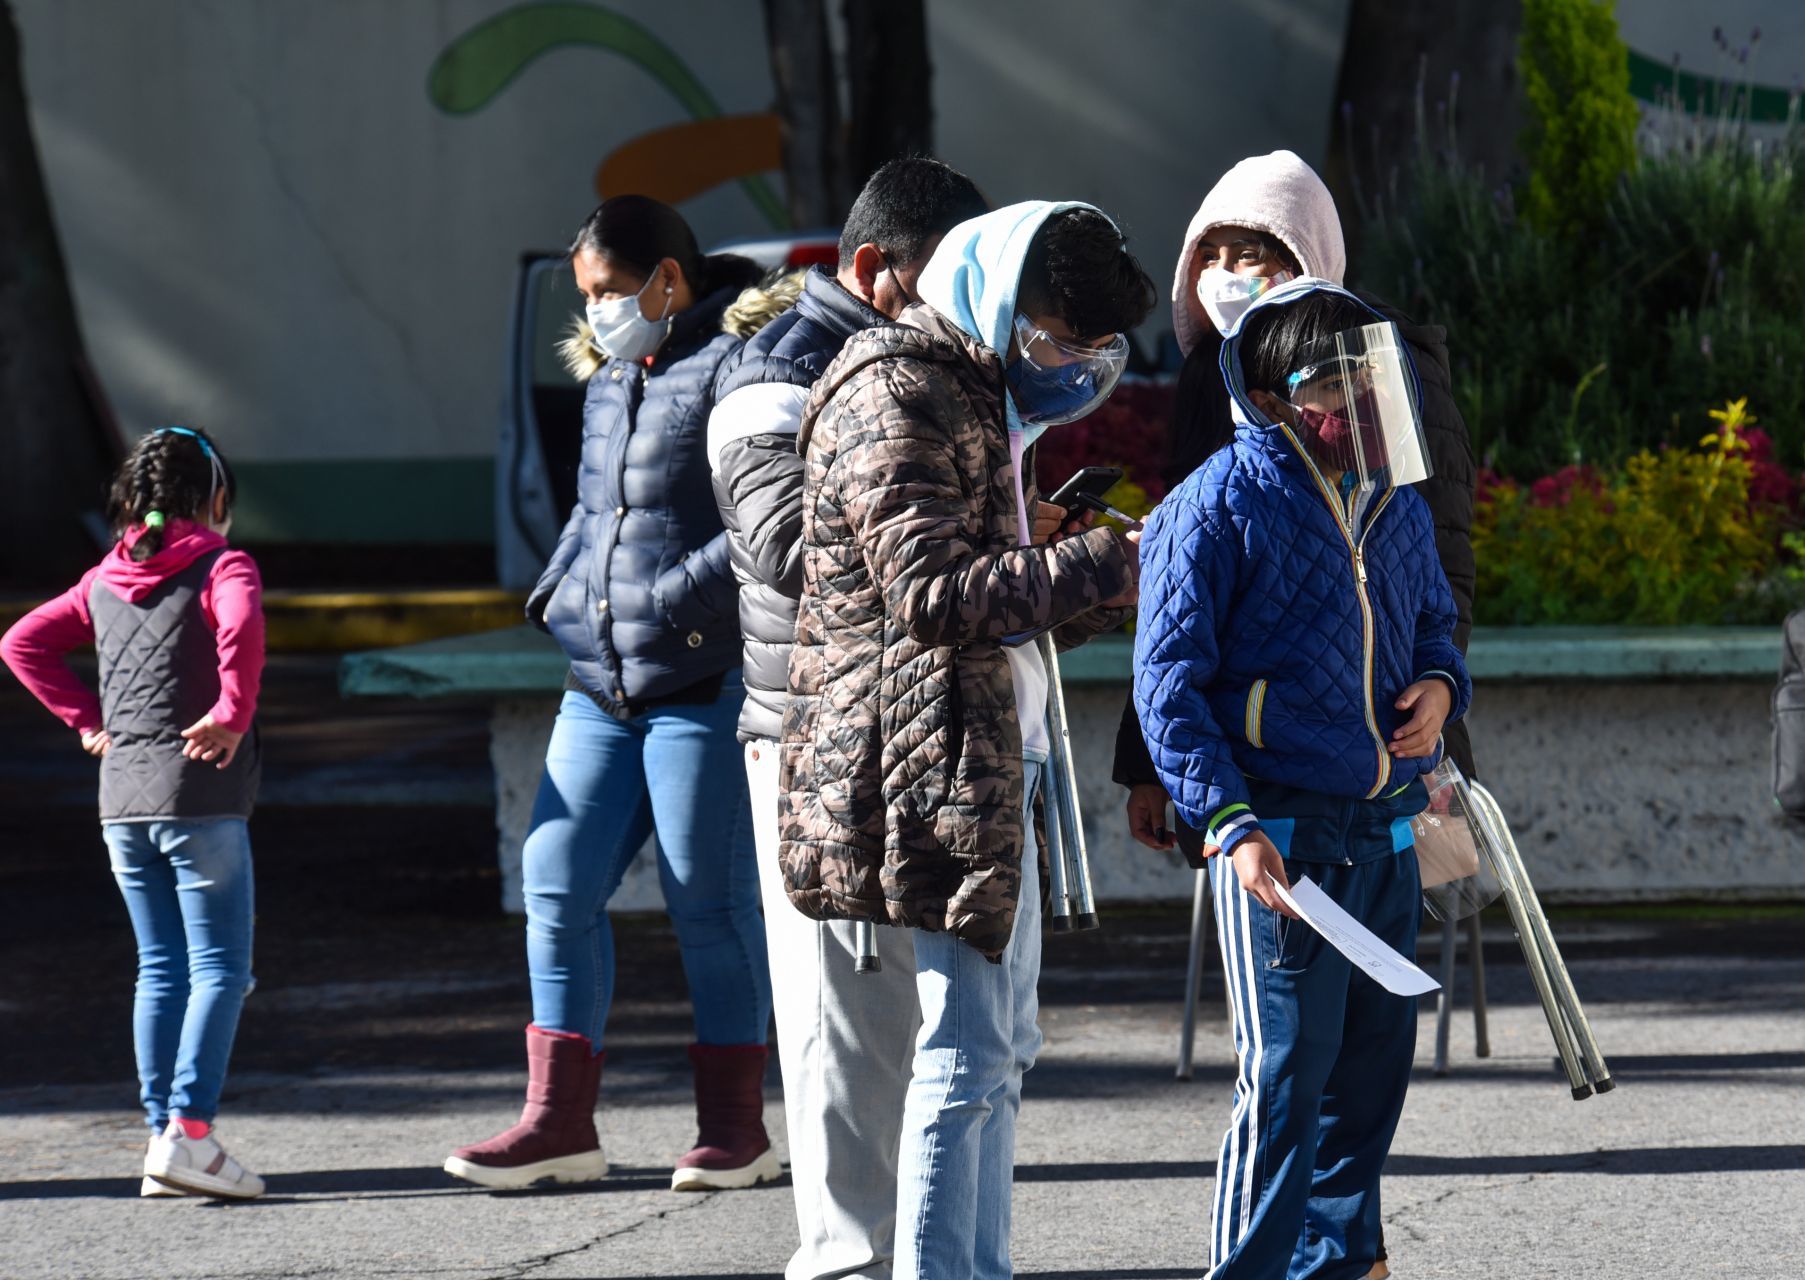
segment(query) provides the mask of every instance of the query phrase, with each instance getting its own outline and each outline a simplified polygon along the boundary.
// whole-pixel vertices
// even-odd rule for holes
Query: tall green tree
[[[0,0],[0,427],[6,443],[5,465],[0,467],[0,580],[12,587],[42,587],[70,580],[96,556],[106,481],[117,450],[87,362],[30,123],[17,29],[9,3]]]
[[[1529,172],[1520,207],[1532,225],[1552,233],[1577,234],[1600,221],[1620,178],[1635,165],[1638,109],[1629,89],[1628,48],[1620,37],[1610,0],[1523,0],[1523,27],[1518,58],[1529,112],[1521,143]]]

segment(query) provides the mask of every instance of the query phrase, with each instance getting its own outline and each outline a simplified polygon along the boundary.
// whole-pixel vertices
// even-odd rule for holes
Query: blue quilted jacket
[[[527,607],[528,618],[548,629],[568,655],[576,681],[618,715],[687,689],[737,666],[740,659],[737,595],[726,534],[715,504],[705,450],[707,418],[716,400],[716,383],[742,341],[721,331],[722,313],[737,291],[724,288],[678,314],[668,337],[651,362],[610,360],[591,377],[586,398],[577,503]]]
[[[1135,706],[1159,776],[1184,821],[1226,850],[1261,824],[1249,801],[1250,778],[1336,797],[1371,799],[1391,796],[1434,767],[1439,757],[1395,759],[1384,746],[1407,716],[1392,706],[1405,687],[1432,674],[1448,680],[1454,695],[1450,720],[1462,716],[1470,702],[1471,680],[1452,640],[1457,610],[1436,554],[1433,525],[1425,501],[1411,488],[1393,488],[1375,496],[1360,527],[1350,529],[1322,476],[1287,428],[1267,422],[1240,389],[1239,326],[1224,343],[1223,368],[1238,407],[1236,436],[1168,496],[1148,520],[1144,539],[1134,682]],[[1288,288],[1259,305],[1282,305],[1310,292]]]

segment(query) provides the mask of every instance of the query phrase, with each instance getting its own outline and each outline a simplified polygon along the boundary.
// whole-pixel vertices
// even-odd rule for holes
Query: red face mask
[[[1349,403],[1350,412],[1333,412],[1302,406],[1295,406],[1306,445],[1322,464],[1339,471],[1363,470],[1369,475],[1383,468],[1387,460],[1374,393],[1368,389]],[[1356,446],[1356,423],[1358,423],[1358,450]]]

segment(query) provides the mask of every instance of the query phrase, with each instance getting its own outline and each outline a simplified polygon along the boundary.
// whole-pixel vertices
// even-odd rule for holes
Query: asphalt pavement
[[[682,1196],[667,1191],[670,1163],[694,1133],[684,1052],[690,1024],[672,936],[661,919],[621,920],[622,965],[599,1123],[614,1173],[600,1184],[551,1192],[492,1194],[460,1185],[438,1170],[446,1152],[509,1124],[521,1101],[520,1029],[528,1017],[520,925],[496,910],[492,823],[480,790],[486,757],[480,707],[335,704],[328,667],[299,661],[276,673],[268,706],[273,802],[254,821],[259,881],[258,988],[248,1002],[219,1131],[233,1152],[268,1178],[269,1194],[248,1205],[136,1197],[143,1138],[130,1071],[131,941],[83,795],[85,765],[23,705],[0,694],[0,965],[0,1277],[189,1280],[217,1277],[778,1277],[796,1238],[788,1182],[751,1191]],[[1805,1260],[1805,909],[1557,910],[1553,921],[1620,1087],[1583,1103],[1571,1101],[1508,928],[1492,921],[1487,939],[1493,1056],[1476,1060],[1463,971],[1450,1075],[1428,1072],[1433,1020],[1425,1005],[1417,1074],[1385,1178],[1385,1216],[1396,1275],[1408,1280],[1510,1277],[1801,1277]],[[1016,1274],[1043,1277],[1193,1277],[1202,1275],[1213,1164],[1233,1079],[1218,976],[1208,974],[1194,1081],[1173,1079],[1187,916],[1181,908],[1111,908],[1098,934],[1049,941],[1042,995],[1047,1049],[1026,1083],[1015,1197]],[[781,1144],[781,1097],[773,1069],[766,1122]]]

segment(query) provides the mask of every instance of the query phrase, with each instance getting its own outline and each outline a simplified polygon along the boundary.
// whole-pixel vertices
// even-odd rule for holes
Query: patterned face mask
[[[1251,305],[1268,291],[1294,278],[1291,272],[1284,270],[1269,276],[1237,274],[1222,266],[1209,266],[1199,273],[1196,290],[1199,302],[1218,331],[1225,334]]]

